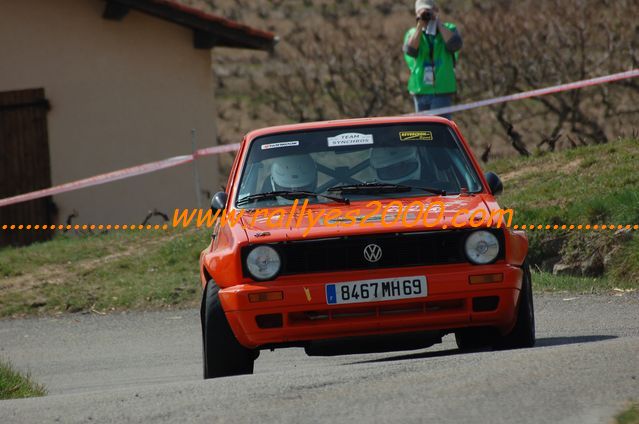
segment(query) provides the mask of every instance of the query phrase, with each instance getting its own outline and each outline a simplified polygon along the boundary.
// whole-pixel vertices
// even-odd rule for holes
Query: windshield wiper
[[[352,193],[367,193],[371,192],[380,193],[396,193],[409,192],[413,190],[422,190],[437,195],[446,195],[446,191],[444,190],[433,188],[412,186],[400,184],[385,183],[377,182],[368,182],[356,184],[334,186],[326,190],[329,192]]]
[[[341,203],[350,204],[349,199],[342,197],[321,194],[310,191],[298,190],[282,190],[278,191],[274,191],[249,195],[238,199],[236,203],[238,206],[252,201],[256,201],[266,199],[273,199],[278,196],[283,197],[299,196],[300,197],[322,197]]]

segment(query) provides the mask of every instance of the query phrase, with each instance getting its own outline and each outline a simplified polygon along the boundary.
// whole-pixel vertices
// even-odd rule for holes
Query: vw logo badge
[[[363,253],[364,257],[368,262],[373,263],[377,262],[381,259],[382,255],[382,251],[381,247],[376,244],[369,244],[365,246]]]

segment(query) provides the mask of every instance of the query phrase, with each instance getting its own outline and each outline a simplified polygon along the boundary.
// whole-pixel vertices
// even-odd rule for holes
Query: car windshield
[[[361,200],[438,195],[443,193],[455,195],[463,191],[478,192],[482,190],[479,178],[451,128],[444,124],[432,123],[403,124],[344,127],[274,134],[257,138],[251,144],[241,177],[238,195],[235,200],[237,207],[249,208],[292,204],[295,198],[324,203],[335,201],[327,197],[307,195],[303,196],[288,195],[284,192],[304,192],[347,197],[352,201]]]

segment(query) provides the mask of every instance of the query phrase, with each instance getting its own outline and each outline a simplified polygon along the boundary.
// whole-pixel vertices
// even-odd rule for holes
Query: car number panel
[[[394,277],[383,279],[377,279],[334,283],[326,284],[326,301],[328,305],[384,301],[412,298],[427,297],[427,280],[425,276],[409,276],[407,277]]]

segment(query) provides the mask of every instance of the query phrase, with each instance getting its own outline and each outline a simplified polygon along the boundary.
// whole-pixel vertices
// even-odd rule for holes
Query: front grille
[[[350,236],[326,239],[300,240],[268,244],[278,251],[282,259],[282,268],[279,275],[284,275],[351,270],[404,267],[464,263],[468,262],[463,251],[463,243],[472,230],[462,229],[458,230],[379,234],[360,236]],[[382,250],[382,257],[376,262],[368,262],[364,256],[364,248],[370,244],[377,244]],[[499,260],[504,258],[504,238],[502,229],[487,229],[496,235],[501,245]],[[245,246],[242,251],[242,260],[244,275],[250,277],[245,267],[245,259],[252,246]]]

